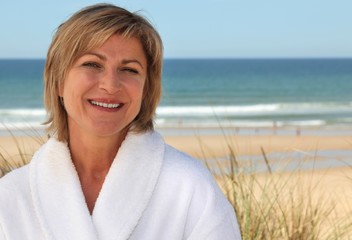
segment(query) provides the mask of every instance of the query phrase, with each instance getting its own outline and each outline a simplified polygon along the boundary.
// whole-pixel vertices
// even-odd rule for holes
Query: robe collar
[[[150,132],[141,134],[129,133],[122,144],[106,177],[92,214],[90,216],[85,200],[77,173],[71,159],[70,152],[66,143],[60,142],[55,139],[50,139],[35,155],[30,164],[30,181],[31,193],[36,216],[47,239],[77,239],[94,240],[99,239],[106,240],[128,239],[148,205],[156,185],[160,173],[164,155],[165,144],[160,135],[155,132]]]

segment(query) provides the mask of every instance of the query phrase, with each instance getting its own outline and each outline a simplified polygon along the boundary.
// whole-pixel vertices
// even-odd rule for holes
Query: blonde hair
[[[45,124],[48,124],[47,131],[50,134],[56,134],[59,141],[68,141],[68,133],[67,114],[59,94],[59,90],[65,79],[68,72],[76,60],[84,53],[88,51],[101,46],[114,34],[118,33],[128,38],[133,37],[139,39],[144,49],[147,60],[147,76],[143,92],[143,98],[140,112],[132,122],[130,128],[139,133],[153,129],[153,120],[157,106],[160,100],[161,94],[161,80],[163,48],[162,41],[158,33],[150,23],[143,17],[136,13],[132,13],[122,8],[109,4],[98,4],[84,8],[73,15],[65,22],[58,27],[48,51],[44,72],[44,101],[46,110],[48,114],[48,118]]]

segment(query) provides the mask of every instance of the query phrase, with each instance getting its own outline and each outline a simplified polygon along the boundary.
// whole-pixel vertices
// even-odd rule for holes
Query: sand
[[[263,149],[266,153],[279,152],[284,152],[296,150],[308,151],[321,150],[339,150],[348,149],[352,150],[352,137],[340,136],[296,136],[292,135],[284,136],[280,135],[254,136],[237,135],[225,136],[206,136],[202,135],[198,136],[177,136],[165,137],[166,141],[171,145],[196,157],[219,157],[225,156],[229,150],[229,145],[236,150],[236,153],[240,155],[253,155],[260,154]]]
[[[229,146],[235,151],[236,155],[261,155],[263,150],[267,154],[279,152],[283,153],[293,151],[311,151],[332,150],[351,150],[352,155],[352,137],[344,136],[306,136],[284,135],[262,135],[258,136],[252,135],[249,136],[245,135],[196,135],[172,136],[168,135],[164,137],[166,142],[178,149],[200,159],[209,158],[218,158],[227,156],[229,153]],[[8,156],[14,156],[19,154],[18,145],[27,154],[32,154],[40,145],[45,139],[45,137],[18,136],[14,137],[10,136],[0,136],[0,152]]]

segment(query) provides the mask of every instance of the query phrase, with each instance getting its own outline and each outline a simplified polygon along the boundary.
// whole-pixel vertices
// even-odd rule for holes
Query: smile
[[[115,103],[116,104],[110,103],[99,102],[92,100],[88,102],[92,103],[90,104],[97,106],[105,108],[112,109],[118,108],[122,105],[121,104]]]

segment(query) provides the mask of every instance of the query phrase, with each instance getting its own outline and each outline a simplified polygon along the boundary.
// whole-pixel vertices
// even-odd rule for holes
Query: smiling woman
[[[172,239],[241,239],[234,210],[222,193],[209,172],[196,160],[167,145],[153,127],[153,119],[161,92],[162,42],[154,28],[141,16],[110,4],[101,4],[88,7],[75,14],[58,28],[48,52],[44,72],[45,92],[45,106],[49,117],[47,121],[50,138],[37,152],[29,165],[14,171],[2,178],[0,184],[0,239]]]
[[[83,140],[99,137],[106,137],[115,146],[120,146],[122,141],[125,137],[128,127],[136,117],[140,110],[146,78],[147,61],[140,41],[136,38],[126,38],[119,34],[114,34],[100,47],[88,53],[84,53],[73,65],[69,71],[65,80],[61,86],[59,96],[64,99],[64,106],[68,116],[67,120],[68,124],[69,135],[82,136],[83,139],[75,138],[79,145]],[[71,148],[77,149],[71,146],[74,142],[70,140]],[[112,154],[116,155],[116,151]]]

